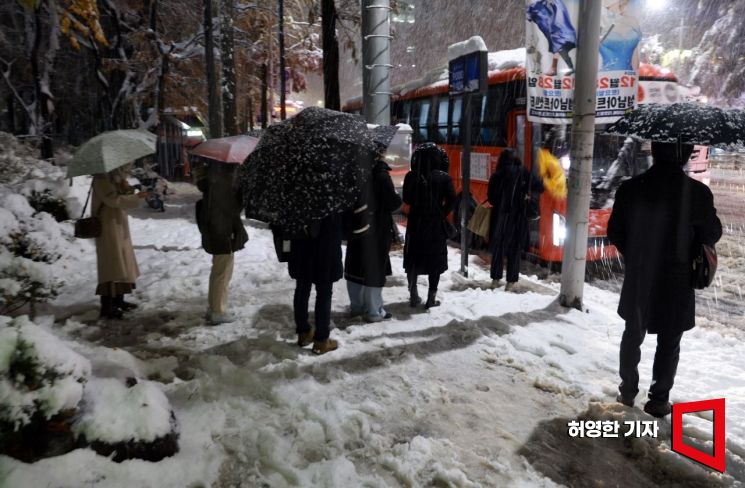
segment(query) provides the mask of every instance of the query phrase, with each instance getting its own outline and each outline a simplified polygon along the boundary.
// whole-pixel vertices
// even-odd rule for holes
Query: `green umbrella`
[[[138,130],[117,130],[103,133],[89,140],[79,147],[75,154],[68,164],[68,177],[106,173],[144,156],[155,153],[157,139],[155,135],[149,132]]]

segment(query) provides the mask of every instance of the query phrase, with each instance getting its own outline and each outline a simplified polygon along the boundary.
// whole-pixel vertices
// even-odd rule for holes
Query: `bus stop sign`
[[[488,53],[485,51],[476,51],[458,57],[449,61],[449,92],[450,96],[468,93],[482,93],[486,91],[487,85]]]

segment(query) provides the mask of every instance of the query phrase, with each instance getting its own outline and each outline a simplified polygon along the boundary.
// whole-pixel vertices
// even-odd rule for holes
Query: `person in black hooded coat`
[[[428,275],[429,287],[426,308],[439,305],[436,296],[440,275],[448,269],[446,217],[452,211],[455,198],[455,192],[452,179],[442,168],[447,167],[447,154],[433,143],[426,143],[417,147],[412,157],[411,171],[405,175],[403,190],[403,201],[409,205],[409,210],[404,250],[404,267],[407,273],[410,291],[410,306],[417,306],[421,301],[418,294],[416,281],[418,275]]]
[[[644,408],[647,413],[660,417],[670,413],[669,395],[677,369],[683,332],[695,326],[695,300],[692,278],[693,251],[696,243],[714,245],[722,235],[721,223],[716,214],[712,193],[707,186],[687,176],[683,169],[693,149],[690,145],[653,143],[652,148],[654,163],[648,171],[623,183],[616,193],[613,209],[608,225],[608,237],[624,257],[625,275],[619,304],[618,313],[626,322],[620,348],[620,382],[618,400],[631,407],[638,392],[639,373],[637,367],[641,357],[640,347],[647,333],[657,334],[657,346],[654,359],[652,384],[649,391],[649,399]]]
[[[392,274],[389,254],[394,235],[394,224],[391,214],[400,207],[402,202],[395,189],[389,173],[391,169],[381,158],[373,164],[371,179],[361,198],[363,204],[360,211],[366,213],[365,221],[369,226],[360,236],[348,240],[344,271],[351,304],[351,312],[353,316],[364,314],[368,321],[376,322],[392,317],[383,309],[382,289],[386,281],[386,276]]]
[[[527,248],[529,237],[529,228],[526,213],[526,197],[530,191],[535,195],[543,192],[544,188],[541,179],[525,167],[512,149],[504,149],[500,155],[497,168],[490,178],[488,186],[488,200],[492,207],[490,226],[490,249],[492,253],[491,276],[494,287],[503,276],[504,260],[507,260],[507,284],[505,289],[508,290],[518,281],[521,252]]]

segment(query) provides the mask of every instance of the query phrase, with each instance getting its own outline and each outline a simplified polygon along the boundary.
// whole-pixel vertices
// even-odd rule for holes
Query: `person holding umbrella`
[[[403,190],[403,201],[409,205],[408,223],[404,248],[404,267],[407,273],[410,296],[410,306],[415,307],[421,303],[417,288],[417,276],[423,274],[428,275],[429,287],[425,308],[431,308],[441,304],[436,298],[440,275],[448,269],[447,256],[448,223],[446,218],[453,208],[455,192],[451,177],[441,169],[447,166],[447,154],[433,142],[419,145],[412,156],[411,170],[405,176]]]
[[[207,253],[212,255],[212,264],[209,281],[207,321],[213,326],[234,321],[235,317],[227,311],[229,283],[232,277],[234,265],[234,253],[244,248],[248,236],[240,216],[242,198],[236,186],[238,165],[211,160],[207,165],[196,168],[197,187],[203,193],[203,197],[196,205],[196,214],[197,224],[202,237],[202,247]]]
[[[289,241],[288,269],[291,277],[297,281],[293,303],[298,344],[303,347],[313,342],[313,353],[322,354],[338,348],[338,342],[329,338],[332,285],[343,276],[341,243],[342,237],[342,214],[355,207],[362,197],[361,192],[369,180],[375,155],[381,153],[381,144],[387,147],[396,130],[384,137],[369,128],[362,117],[317,107],[308,107],[291,119],[271,126],[264,130],[256,148],[248,157],[241,170],[241,178],[246,214],[271,224],[279,242],[283,242],[280,259],[285,259],[284,241]],[[312,286],[316,286],[315,331],[308,321],[308,302]]]
[[[288,263],[289,276],[296,281],[293,303],[294,317],[299,346],[304,347],[312,343],[312,353],[320,355],[337,349],[339,345],[337,341],[329,338],[333,284],[342,278],[343,272],[341,243],[342,239],[342,214],[332,214],[310,225],[305,234],[296,236],[290,240],[290,251]],[[313,285],[316,290],[316,296],[314,312],[315,328],[310,325],[308,309],[310,295]]]
[[[113,319],[122,317],[124,312],[136,308],[135,304],[124,301],[124,296],[134,289],[139,270],[133,249],[126,210],[141,206],[144,199],[151,195],[147,192],[135,193],[127,181],[131,161],[155,153],[156,137],[149,132],[137,130],[119,130],[102,133],[81,145],[69,162],[67,176],[93,175],[89,198],[92,192],[92,219],[99,222],[96,231],[80,237],[95,237],[97,260],[98,282],[95,294],[100,296],[102,318]]]
[[[136,305],[124,300],[124,295],[132,293],[136,280],[140,273],[133,249],[126,210],[140,207],[150,193],[142,191],[136,194],[127,182],[129,164],[106,173],[94,175],[92,186],[92,207],[101,224],[101,235],[95,239],[97,258],[98,282],[96,294],[100,296],[102,318],[111,319],[122,318],[124,312],[135,309]]]
[[[691,269],[695,244],[714,245],[722,236],[722,227],[714,206],[713,195],[707,186],[687,176],[683,170],[693,150],[692,144],[652,142],[653,165],[648,171],[625,182],[618,189],[608,227],[608,238],[624,256],[625,272],[618,313],[626,322],[621,342],[619,371],[621,379],[617,400],[627,406],[633,406],[638,390],[639,375],[637,367],[641,356],[640,347],[647,333],[657,334],[657,346],[654,358],[652,382],[644,411],[656,417],[663,417],[671,412],[669,393],[673,385],[679,359],[682,334],[695,326],[695,300]]]

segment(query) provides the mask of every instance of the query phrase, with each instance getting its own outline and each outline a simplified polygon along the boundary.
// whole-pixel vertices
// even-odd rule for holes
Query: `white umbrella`
[[[118,130],[102,133],[89,140],[79,147],[75,154],[68,164],[68,177],[106,173],[144,156],[155,153],[157,138],[153,133],[140,130]]]

